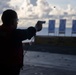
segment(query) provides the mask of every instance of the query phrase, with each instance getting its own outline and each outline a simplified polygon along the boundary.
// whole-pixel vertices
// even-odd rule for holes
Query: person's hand
[[[44,21],[38,21],[35,26],[35,28],[37,32],[42,30],[42,24],[46,22]]]

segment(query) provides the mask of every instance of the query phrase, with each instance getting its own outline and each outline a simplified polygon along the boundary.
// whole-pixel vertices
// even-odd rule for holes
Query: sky
[[[69,4],[73,6],[74,7],[76,7],[76,0],[47,0],[49,3],[61,6],[61,7],[65,7]]]
[[[69,19],[76,19],[76,3],[75,5],[76,1],[76,0],[0,0],[0,16],[1,16],[3,11],[10,8],[16,11],[18,15],[19,19],[19,23],[18,26],[21,27],[27,27],[33,25],[34,26],[38,20],[43,20],[41,21],[45,20],[46,21],[46,25],[45,26],[47,25],[49,20],[52,19],[59,19],[63,18],[64,20],[64,18]]]

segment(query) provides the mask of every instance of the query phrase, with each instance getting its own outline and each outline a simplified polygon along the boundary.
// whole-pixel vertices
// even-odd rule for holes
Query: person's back
[[[1,62],[0,63],[4,65],[11,66],[17,66],[21,64],[22,64],[23,58],[22,60],[23,57],[22,56],[23,52],[22,45],[20,38],[17,36],[19,31],[18,29],[17,31],[17,29],[13,31],[8,31],[10,30],[1,26],[0,29],[0,60]],[[21,59],[20,60],[20,58],[21,58]]]
[[[12,66],[10,67],[20,65],[19,62],[20,64],[21,60],[20,61],[18,56],[20,56],[21,59],[21,57],[22,56],[18,55],[20,51],[23,51],[18,49],[21,49],[18,47],[22,46],[21,43],[21,41],[17,39],[19,38],[15,36],[17,36],[17,35],[16,31],[17,33],[16,29],[17,25],[17,21],[14,20],[17,19],[17,15],[15,11],[11,10],[6,10],[8,11],[3,12],[2,19],[3,23],[1,27],[0,25],[0,47],[1,45],[0,50],[0,62],[1,60],[0,64],[3,65],[8,66]]]
[[[22,41],[27,39],[31,39],[36,33],[36,32],[41,30],[42,28],[42,23],[38,22],[37,23],[35,27],[30,27],[27,29],[17,29],[17,23],[18,25],[17,19],[18,21],[17,13],[13,10],[9,9],[5,11],[4,11],[1,18],[3,23],[0,27],[0,72],[5,73],[2,75],[6,74],[7,75],[19,75],[20,70],[23,65],[23,54]],[[3,71],[5,72],[2,72]]]

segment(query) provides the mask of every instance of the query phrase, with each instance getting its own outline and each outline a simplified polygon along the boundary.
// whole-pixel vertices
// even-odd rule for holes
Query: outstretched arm
[[[36,32],[38,32],[42,30],[42,24],[45,22],[41,21],[38,21],[35,26],[36,27],[28,27],[30,28],[20,30],[19,35],[18,35],[21,40],[31,39],[32,37],[36,35]]]

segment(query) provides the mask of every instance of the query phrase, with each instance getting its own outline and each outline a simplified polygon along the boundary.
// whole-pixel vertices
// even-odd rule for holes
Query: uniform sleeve
[[[22,40],[30,39],[34,36],[36,35],[36,29],[34,27],[30,27],[26,29],[18,29],[18,34],[17,35],[19,40],[24,41]]]

